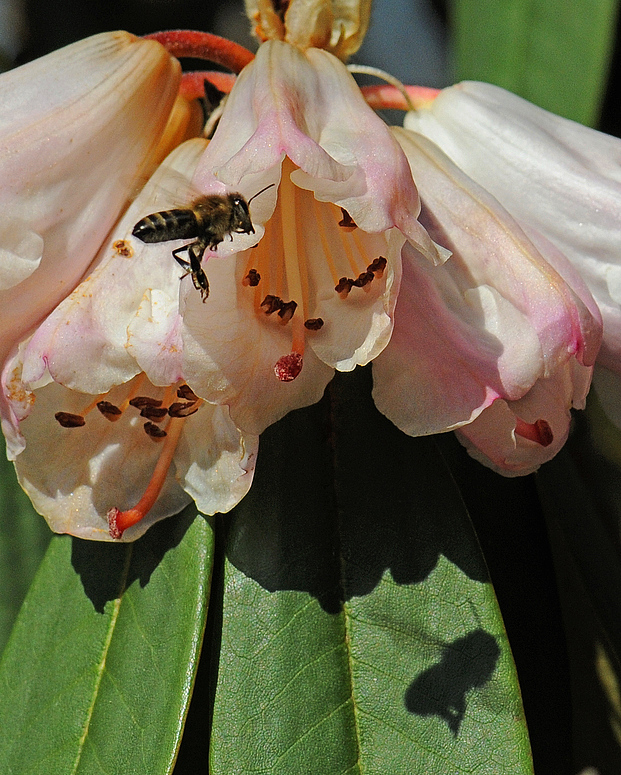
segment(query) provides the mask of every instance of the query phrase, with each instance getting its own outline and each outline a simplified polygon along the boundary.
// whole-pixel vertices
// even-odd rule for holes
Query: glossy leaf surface
[[[530,773],[532,765],[516,679],[506,637],[479,548],[459,493],[432,439],[411,439],[398,432],[371,404],[366,374],[337,376],[322,404],[293,413],[264,434],[255,483],[249,495],[236,509],[229,527],[224,574],[223,619],[211,744],[211,773],[284,772],[316,772],[410,775],[460,771]]]
[[[82,541],[64,536],[54,537],[23,606],[0,666],[0,772],[51,775],[106,773],[168,773],[173,766],[189,699],[205,621],[212,553],[212,529],[204,519],[190,514],[160,523],[134,545],[113,545]]]

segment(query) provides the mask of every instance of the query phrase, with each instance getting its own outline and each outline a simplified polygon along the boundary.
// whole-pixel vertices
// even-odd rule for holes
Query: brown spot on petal
[[[341,207],[341,212],[343,216],[342,220],[337,224],[341,227],[348,231],[350,231],[358,227],[357,225],[349,213],[345,209]]]
[[[124,240],[116,240],[112,246],[116,253],[123,257],[133,257],[133,250],[130,244]]]
[[[300,374],[303,364],[303,358],[301,354],[296,352],[291,353],[281,357],[274,366],[275,373],[278,379],[283,382],[291,382]]]
[[[143,427],[146,433],[153,439],[158,440],[167,436],[167,433],[152,422],[146,422]]]
[[[304,323],[305,328],[311,331],[315,331],[319,330],[323,327],[324,323],[323,318],[309,318]]]
[[[155,407],[160,407],[162,404],[162,400],[161,400],[146,396],[136,396],[129,401],[130,405],[140,410],[148,406]]]
[[[101,400],[97,404],[97,408],[104,417],[110,421],[114,422],[114,421],[118,420],[122,413],[121,409],[115,405],[110,402]]]
[[[183,403],[179,402],[175,402],[168,408],[168,414],[172,417],[177,418],[181,418],[189,416],[196,412],[200,408],[200,404],[196,402]]]
[[[83,416],[66,412],[55,412],[55,418],[60,425],[65,428],[70,428],[81,427],[85,425],[85,420]]]
[[[256,269],[250,269],[246,277],[242,280],[242,284],[246,287],[255,287],[259,284],[261,277],[259,273]]]

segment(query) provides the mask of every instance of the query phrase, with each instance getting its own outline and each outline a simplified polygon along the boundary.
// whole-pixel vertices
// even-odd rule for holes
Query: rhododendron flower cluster
[[[249,11],[264,42],[233,83],[214,135],[177,144],[120,219],[117,205],[99,202],[85,185],[81,191],[96,210],[106,209],[106,225],[116,224],[109,234],[98,232],[89,245],[90,274],[76,286],[84,267],[77,269],[63,298],[20,325],[21,335],[7,343],[2,384],[5,435],[20,481],[37,508],[57,531],[103,540],[135,540],[153,522],[178,511],[191,498],[204,513],[230,510],[249,490],[261,431],[295,408],[319,399],[335,370],[348,371],[372,361],[377,407],[401,429],[412,436],[453,430],[477,459],[507,475],[527,474],[558,452],[569,432],[570,409],[583,407],[602,337],[602,314],[589,289],[597,293],[598,261],[614,263],[612,232],[619,212],[615,184],[600,160],[600,141],[618,150],[615,140],[596,141],[593,155],[582,133],[594,134],[500,93],[498,111],[488,104],[486,86],[453,87],[407,116],[405,129],[391,129],[373,111],[342,60],[359,45],[369,18],[366,4],[289,3],[286,13],[274,14],[271,4],[255,3]],[[222,227],[216,240],[191,204],[197,195],[221,206],[236,199],[247,205],[252,228]],[[514,169],[536,181],[527,208],[507,194]],[[606,365],[616,369],[617,315],[604,308]],[[144,98],[162,138],[175,94],[175,87],[165,105]],[[545,154],[536,176],[526,135],[546,138],[555,150]],[[563,219],[589,217],[589,201],[596,210],[591,235],[564,228]],[[135,225],[147,216],[152,242],[143,242]],[[488,141],[493,157],[489,182],[481,162]],[[552,189],[548,221],[536,199]],[[470,113],[452,102],[470,94]],[[177,258],[185,251],[188,273],[181,271]]]

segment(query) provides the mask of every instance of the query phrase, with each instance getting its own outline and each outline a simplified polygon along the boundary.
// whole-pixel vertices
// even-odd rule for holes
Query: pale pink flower
[[[621,377],[621,250],[619,246],[619,230],[621,222],[621,140],[552,114],[498,87],[483,83],[465,82],[444,90],[434,101],[406,117],[405,126],[430,138],[464,171],[496,197],[519,222],[537,245],[543,237],[551,242],[569,259],[588,287],[601,311],[604,326],[602,347],[597,362],[603,373],[597,381],[604,389],[600,392],[610,414],[620,423]]]
[[[249,490],[258,440],[249,434],[243,437],[231,421],[227,407],[210,405],[196,397],[186,383],[182,370],[179,301],[179,268],[167,251],[154,256],[146,245],[130,237],[133,226],[145,212],[172,206],[165,192],[192,172],[207,142],[198,138],[179,147],[158,170],[118,224],[100,251],[94,271],[61,303],[8,363],[3,375],[3,391],[10,405],[12,422],[6,425],[7,445],[23,488],[54,530],[96,540],[136,540],[153,522],[176,513],[193,499],[204,513],[226,512]]]
[[[417,220],[420,204],[405,155],[389,130],[364,101],[357,85],[339,60],[321,49],[302,51],[278,40],[261,45],[255,60],[243,71],[230,95],[219,126],[197,168],[193,181],[203,193],[239,191],[247,198],[275,183],[251,203],[255,234],[235,235],[205,255],[204,265],[212,290],[205,305],[196,292],[188,295],[183,318],[184,374],[195,391],[208,401],[230,406],[232,419],[244,430],[256,434],[292,409],[318,401],[335,368],[345,372],[372,360],[388,343],[392,328],[392,315],[400,280],[400,250],[407,238],[433,263],[439,263],[449,254],[435,246]],[[249,271],[255,270],[261,278],[257,285],[248,285]]]
[[[403,252],[403,274],[391,342],[373,364],[375,403],[398,427],[413,436],[458,429],[458,436],[474,456],[505,475],[527,474],[554,455],[567,440],[571,407],[583,407],[601,337],[601,319],[597,307],[577,273],[554,246],[540,242],[537,248],[499,203],[453,164],[434,144],[410,131],[394,130],[410,161],[423,203],[420,219],[432,238],[454,253],[443,266],[432,267],[407,245]]]
[[[0,204],[3,214],[0,236],[0,327],[2,331],[1,361],[23,334],[44,317],[77,284],[127,200],[137,178],[154,167],[152,155],[165,130],[177,92],[180,77],[179,66],[157,42],[139,40],[126,32],[100,34],[69,46],[0,76],[0,181]]]

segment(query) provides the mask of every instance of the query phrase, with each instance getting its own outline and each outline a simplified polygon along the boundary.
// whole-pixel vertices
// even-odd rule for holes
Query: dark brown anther
[[[246,287],[255,287],[259,284],[261,277],[259,273],[256,269],[250,269],[246,277],[242,280],[242,284]]]
[[[158,440],[167,436],[167,433],[152,422],[146,422],[143,427],[148,436],[156,440]]]
[[[148,406],[153,407],[160,407],[162,404],[162,400],[161,400],[146,396],[137,396],[129,401],[130,405],[140,410]]]
[[[367,268],[367,272],[372,272],[378,279],[381,278],[386,267],[387,261],[385,257],[379,255]]]
[[[124,240],[118,240],[113,243],[112,247],[117,254],[123,257],[131,257],[134,253],[130,244]]]
[[[268,294],[264,299],[260,306],[267,316],[281,309],[283,304],[283,302],[281,298],[274,295]]]
[[[66,412],[55,412],[55,418],[60,425],[65,428],[70,428],[81,427],[85,425],[85,420],[83,416]]]
[[[97,408],[104,417],[110,421],[114,422],[114,421],[118,420],[122,413],[121,409],[115,405],[107,401],[101,401],[97,403]]]
[[[200,408],[200,404],[193,402],[185,403],[177,402],[172,404],[168,409],[169,416],[175,418],[181,418],[189,416],[196,412]]]
[[[322,318],[315,318],[311,319],[307,319],[304,323],[305,328],[311,331],[315,331],[319,330],[324,326],[324,322]]]
[[[189,401],[194,401],[198,400],[198,396],[195,394],[187,384],[183,384],[178,388],[176,393],[177,397]]]
[[[339,295],[343,299],[347,297],[355,281],[346,277],[341,277],[338,283],[335,287],[335,290]]]
[[[343,216],[342,220],[337,224],[341,227],[349,231],[357,228],[357,225],[351,216],[344,208],[340,208]]]
[[[140,412],[140,416],[157,423],[162,421],[168,414],[168,410],[166,407],[162,407],[144,406]]]
[[[362,272],[358,277],[353,283],[354,286],[363,288],[371,282],[374,278],[374,273],[370,271]]]
[[[285,303],[281,303],[281,306],[278,312],[280,318],[280,322],[284,324],[288,323],[291,319],[298,305],[294,300]]]

